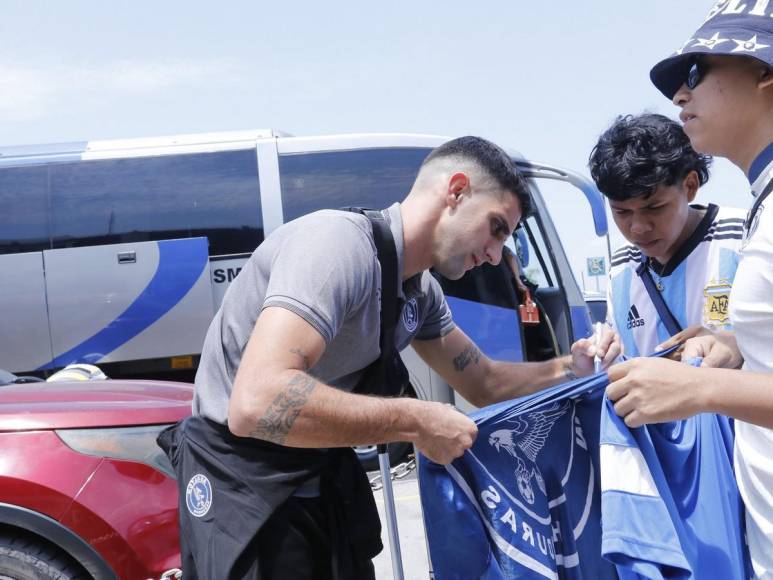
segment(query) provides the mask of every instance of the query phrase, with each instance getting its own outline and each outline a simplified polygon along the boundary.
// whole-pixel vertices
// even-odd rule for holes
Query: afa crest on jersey
[[[717,282],[711,280],[709,284],[705,286],[704,291],[705,300],[703,312],[703,324],[707,326],[721,326],[729,323],[729,299],[731,288],[731,283],[726,280],[721,280]]]

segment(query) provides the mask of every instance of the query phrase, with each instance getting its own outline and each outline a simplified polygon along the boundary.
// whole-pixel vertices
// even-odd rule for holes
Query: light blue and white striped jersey
[[[675,578],[715,578],[740,579],[749,577],[750,566],[744,539],[743,508],[733,472],[733,441],[732,418],[706,413],[683,420],[630,429],[615,412],[612,404],[606,397],[601,409],[600,462],[602,501],[602,555],[615,563],[620,580]]]
[[[739,251],[743,235],[743,226],[747,211],[734,208],[720,208],[711,203],[697,228],[670,260],[660,268],[650,268],[653,279],[661,290],[661,294],[669,309],[683,328],[697,324],[713,328],[730,328],[728,301],[731,287],[739,261]],[[639,249],[631,244],[617,250],[612,256],[607,301],[607,322],[621,335],[625,354],[630,357],[649,355],[655,351],[655,347],[670,336],[636,271],[643,259]]]

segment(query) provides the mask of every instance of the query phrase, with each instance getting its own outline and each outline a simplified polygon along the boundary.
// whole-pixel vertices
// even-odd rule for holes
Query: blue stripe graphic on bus
[[[84,362],[95,363],[148,328],[173,308],[189,292],[201,275],[208,263],[208,247],[206,238],[158,241],[159,260],[156,271],[147,286],[128,308],[103,329],[70,350],[57,356],[48,364],[41,366],[38,370],[61,367],[76,362]]]
[[[455,323],[475,342],[482,352],[493,359],[517,362],[524,360],[523,350],[521,342],[519,321],[515,310],[471,301],[454,297],[447,296],[446,299],[452,312]]]

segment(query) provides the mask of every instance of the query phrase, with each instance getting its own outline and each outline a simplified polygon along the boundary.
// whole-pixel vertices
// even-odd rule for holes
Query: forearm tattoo
[[[571,363],[567,362],[564,362],[563,365],[564,376],[569,380],[574,380],[579,378],[574,369]]]
[[[458,356],[453,359],[454,368],[458,372],[462,372],[471,363],[477,364],[480,360],[481,352],[476,346],[471,344],[466,347]]]
[[[297,373],[290,381],[282,392],[276,397],[257,424],[255,430],[251,432],[249,436],[283,445],[289,432],[316,385],[316,381],[304,373]]]

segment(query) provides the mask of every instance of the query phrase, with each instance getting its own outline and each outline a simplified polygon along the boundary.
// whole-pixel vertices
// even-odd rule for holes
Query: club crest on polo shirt
[[[728,324],[729,318],[729,311],[728,307],[731,288],[731,284],[726,280],[715,281],[711,280],[708,285],[704,288],[704,295],[706,299],[704,304],[703,315],[703,323],[708,326]]]
[[[412,298],[406,302],[403,308],[402,314],[403,324],[408,332],[414,332],[418,326],[419,318],[419,311],[416,298]]]
[[[186,489],[186,504],[187,508],[192,515],[196,517],[203,517],[209,510],[212,503],[212,488],[210,482],[207,477],[201,474],[196,474],[190,480]]]

